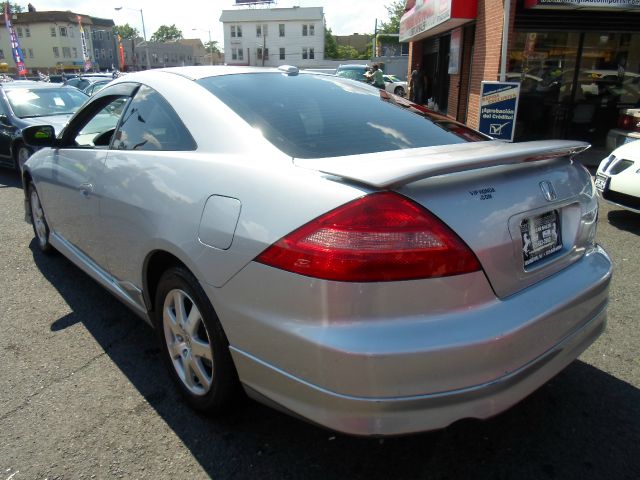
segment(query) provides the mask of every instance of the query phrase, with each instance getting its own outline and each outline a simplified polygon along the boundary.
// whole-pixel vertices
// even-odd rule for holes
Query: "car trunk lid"
[[[490,141],[348,157],[317,160],[294,160],[296,165],[317,170],[380,189],[397,191],[422,205],[452,228],[476,254],[494,290],[499,297],[511,295],[547,277],[576,261],[594,241],[597,202],[588,171],[571,160],[571,156],[589,147],[581,142],[556,141],[513,144]]]

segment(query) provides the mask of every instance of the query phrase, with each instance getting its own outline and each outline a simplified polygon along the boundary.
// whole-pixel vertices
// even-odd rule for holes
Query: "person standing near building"
[[[423,102],[423,93],[422,76],[420,73],[420,65],[418,62],[414,67],[412,73],[411,71],[409,88],[410,92],[410,100],[414,102],[419,104]]]

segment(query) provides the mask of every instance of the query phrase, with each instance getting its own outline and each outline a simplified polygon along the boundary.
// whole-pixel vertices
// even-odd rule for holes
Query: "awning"
[[[402,16],[400,24],[400,42],[417,41],[455,28],[475,19],[477,15],[477,0],[410,0],[407,4],[410,9]]]
[[[636,0],[525,0],[525,8],[544,9],[572,9],[595,10],[619,10],[640,11],[640,3]]]

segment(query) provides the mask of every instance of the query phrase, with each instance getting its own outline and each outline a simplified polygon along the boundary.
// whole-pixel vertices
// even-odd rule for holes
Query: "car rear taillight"
[[[467,245],[450,229],[424,208],[401,195],[389,192],[383,192],[369,195],[353,201],[317,218],[274,243],[256,258],[258,262],[281,269],[307,276],[330,280],[350,282],[379,282],[450,276],[481,270],[479,262]]]
[[[618,119],[618,128],[626,130],[636,131],[640,131],[640,117],[632,115],[626,114],[621,114]]]

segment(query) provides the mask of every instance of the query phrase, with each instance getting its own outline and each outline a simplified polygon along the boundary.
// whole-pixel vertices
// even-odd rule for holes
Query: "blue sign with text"
[[[483,81],[481,85],[480,115],[479,128],[480,131],[497,139],[513,141],[520,89],[520,84],[516,82],[488,82]]]

